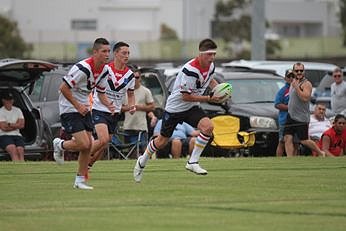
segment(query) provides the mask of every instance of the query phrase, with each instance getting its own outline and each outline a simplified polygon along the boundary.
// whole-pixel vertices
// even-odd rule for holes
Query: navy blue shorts
[[[4,149],[5,150],[8,145],[13,144],[18,147],[19,146],[24,147],[24,140],[22,136],[10,135],[2,135],[4,136],[0,136],[0,148]]]
[[[190,109],[186,111],[177,113],[170,113],[166,111],[164,113],[162,119],[162,125],[161,129],[160,134],[165,137],[171,137],[177,124],[185,122],[189,124],[193,127],[197,128],[197,126],[199,122],[202,118],[207,117],[205,113],[200,107],[196,106],[195,106]]]
[[[101,123],[103,123],[107,125],[109,134],[114,134],[117,124],[119,120],[119,114],[117,113],[113,115],[110,113],[97,110],[93,109],[92,112],[92,120],[95,125]]]
[[[73,134],[84,130],[90,132],[92,132],[94,127],[92,122],[91,113],[89,112],[84,116],[77,112],[74,112],[70,113],[65,113],[61,115],[60,115],[62,127],[64,128],[65,132],[69,134]]]

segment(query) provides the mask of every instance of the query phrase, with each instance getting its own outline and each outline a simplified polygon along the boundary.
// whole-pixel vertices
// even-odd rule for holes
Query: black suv
[[[255,145],[250,149],[248,154],[252,156],[271,156],[275,155],[278,139],[278,124],[277,120],[278,116],[278,111],[274,106],[275,97],[280,88],[284,86],[285,82],[283,78],[271,73],[243,72],[222,72],[218,74],[223,76],[223,81],[231,83],[233,87],[233,91],[232,96],[226,104],[222,106],[204,103],[201,103],[201,106],[211,117],[222,114],[229,114],[238,117],[240,120],[240,131],[256,131],[255,137],[256,137]],[[214,78],[219,81],[221,79]]]

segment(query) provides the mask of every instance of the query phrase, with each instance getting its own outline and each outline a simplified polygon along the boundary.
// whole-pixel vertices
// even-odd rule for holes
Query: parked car
[[[285,74],[288,69],[292,69],[294,64],[298,61],[284,61],[276,60],[256,61],[240,60],[236,60],[227,63],[223,63],[222,66],[226,69],[224,70],[235,71],[270,71],[274,73],[284,77]],[[301,61],[304,65],[305,71],[305,76],[312,84],[315,89],[322,79],[327,73],[331,73],[337,66],[336,65],[327,63],[311,62]]]
[[[166,88],[167,75],[165,74],[165,70],[160,68],[146,67],[142,67],[141,69],[140,67],[141,75],[141,82],[145,87],[149,88],[153,96],[156,108],[156,111],[160,117],[165,107],[166,101],[167,98],[169,93],[167,87]]]
[[[45,158],[51,149],[52,150],[51,144],[52,136],[50,129],[47,123],[43,118],[40,109],[36,108],[33,104],[27,93],[31,93],[34,88],[35,81],[40,78],[43,72],[47,72],[56,68],[56,65],[51,63],[39,60],[2,59],[0,62],[0,94],[5,91],[13,93],[14,99],[14,105],[22,110],[25,120],[25,127],[20,130],[25,142],[25,159],[34,159],[36,160]],[[4,150],[0,149],[0,159],[10,159],[9,155]],[[26,92],[25,89],[29,89]]]
[[[35,107],[39,108],[41,112],[44,119],[50,128],[54,137],[58,137],[59,135],[61,125],[60,121],[58,100],[59,94],[58,90],[62,81],[63,76],[66,75],[71,65],[65,65],[59,64],[55,70],[47,72],[42,73],[41,77],[35,82],[35,86],[32,92],[29,96],[33,103]]]
[[[240,131],[256,131],[256,138],[255,145],[250,150],[249,156],[268,156],[275,155],[275,152],[278,140],[278,122],[277,124],[278,111],[274,106],[274,102],[275,96],[279,89],[284,86],[285,82],[282,77],[276,75],[271,73],[243,72],[223,72],[222,75],[225,81],[231,83],[233,87],[233,91],[232,96],[226,104],[222,106],[208,103],[201,103],[201,106],[207,113],[211,117],[222,114],[229,114],[238,117],[240,120]]]
[[[325,103],[327,107],[327,108],[331,108],[331,85],[334,81],[333,77],[332,76],[332,72],[329,72],[323,77],[319,84],[316,88],[314,92],[313,91],[312,100],[311,98],[312,103],[321,102]],[[344,68],[343,70],[343,78],[345,82],[346,80],[346,71]]]

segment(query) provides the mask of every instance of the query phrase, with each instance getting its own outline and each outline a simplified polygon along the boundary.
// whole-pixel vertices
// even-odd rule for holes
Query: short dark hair
[[[339,120],[342,119],[346,119],[344,115],[342,114],[337,114],[334,119],[334,123],[335,123]]]
[[[118,42],[113,46],[113,52],[117,51],[119,48],[124,46],[129,47],[129,44],[126,43],[122,41]]]
[[[133,72],[137,72],[141,73],[139,67],[135,64],[129,64],[128,66],[131,71]]]
[[[325,108],[327,107],[326,103],[321,101],[317,101],[316,100],[314,109],[317,109],[318,106],[321,106]]]
[[[199,51],[206,51],[212,49],[217,49],[217,47],[216,43],[212,40],[208,38],[206,39],[202,39],[204,40],[200,41],[199,46]]]
[[[96,50],[101,49],[99,48],[103,45],[110,45],[107,39],[103,38],[97,38],[94,42],[93,46],[93,50]]]
[[[7,91],[2,94],[2,99],[7,100],[12,100],[14,98],[12,93]]]
[[[335,73],[340,73],[338,72],[342,73],[342,69],[340,67],[336,67],[333,71],[333,75]]]
[[[293,71],[294,70],[288,69],[285,74],[285,77],[289,77],[293,76],[294,78],[295,75]]]

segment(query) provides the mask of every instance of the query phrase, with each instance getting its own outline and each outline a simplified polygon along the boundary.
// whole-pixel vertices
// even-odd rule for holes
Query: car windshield
[[[140,82],[146,87],[149,88],[153,96],[156,106],[163,107],[164,103],[163,92],[162,87],[160,83],[157,78],[158,78],[157,75],[150,73],[143,75]]]
[[[233,91],[231,99],[233,103],[251,103],[270,102],[274,102],[275,97],[280,88],[284,86],[285,82],[279,79],[235,79],[231,80],[226,81],[231,83],[233,87]]]

